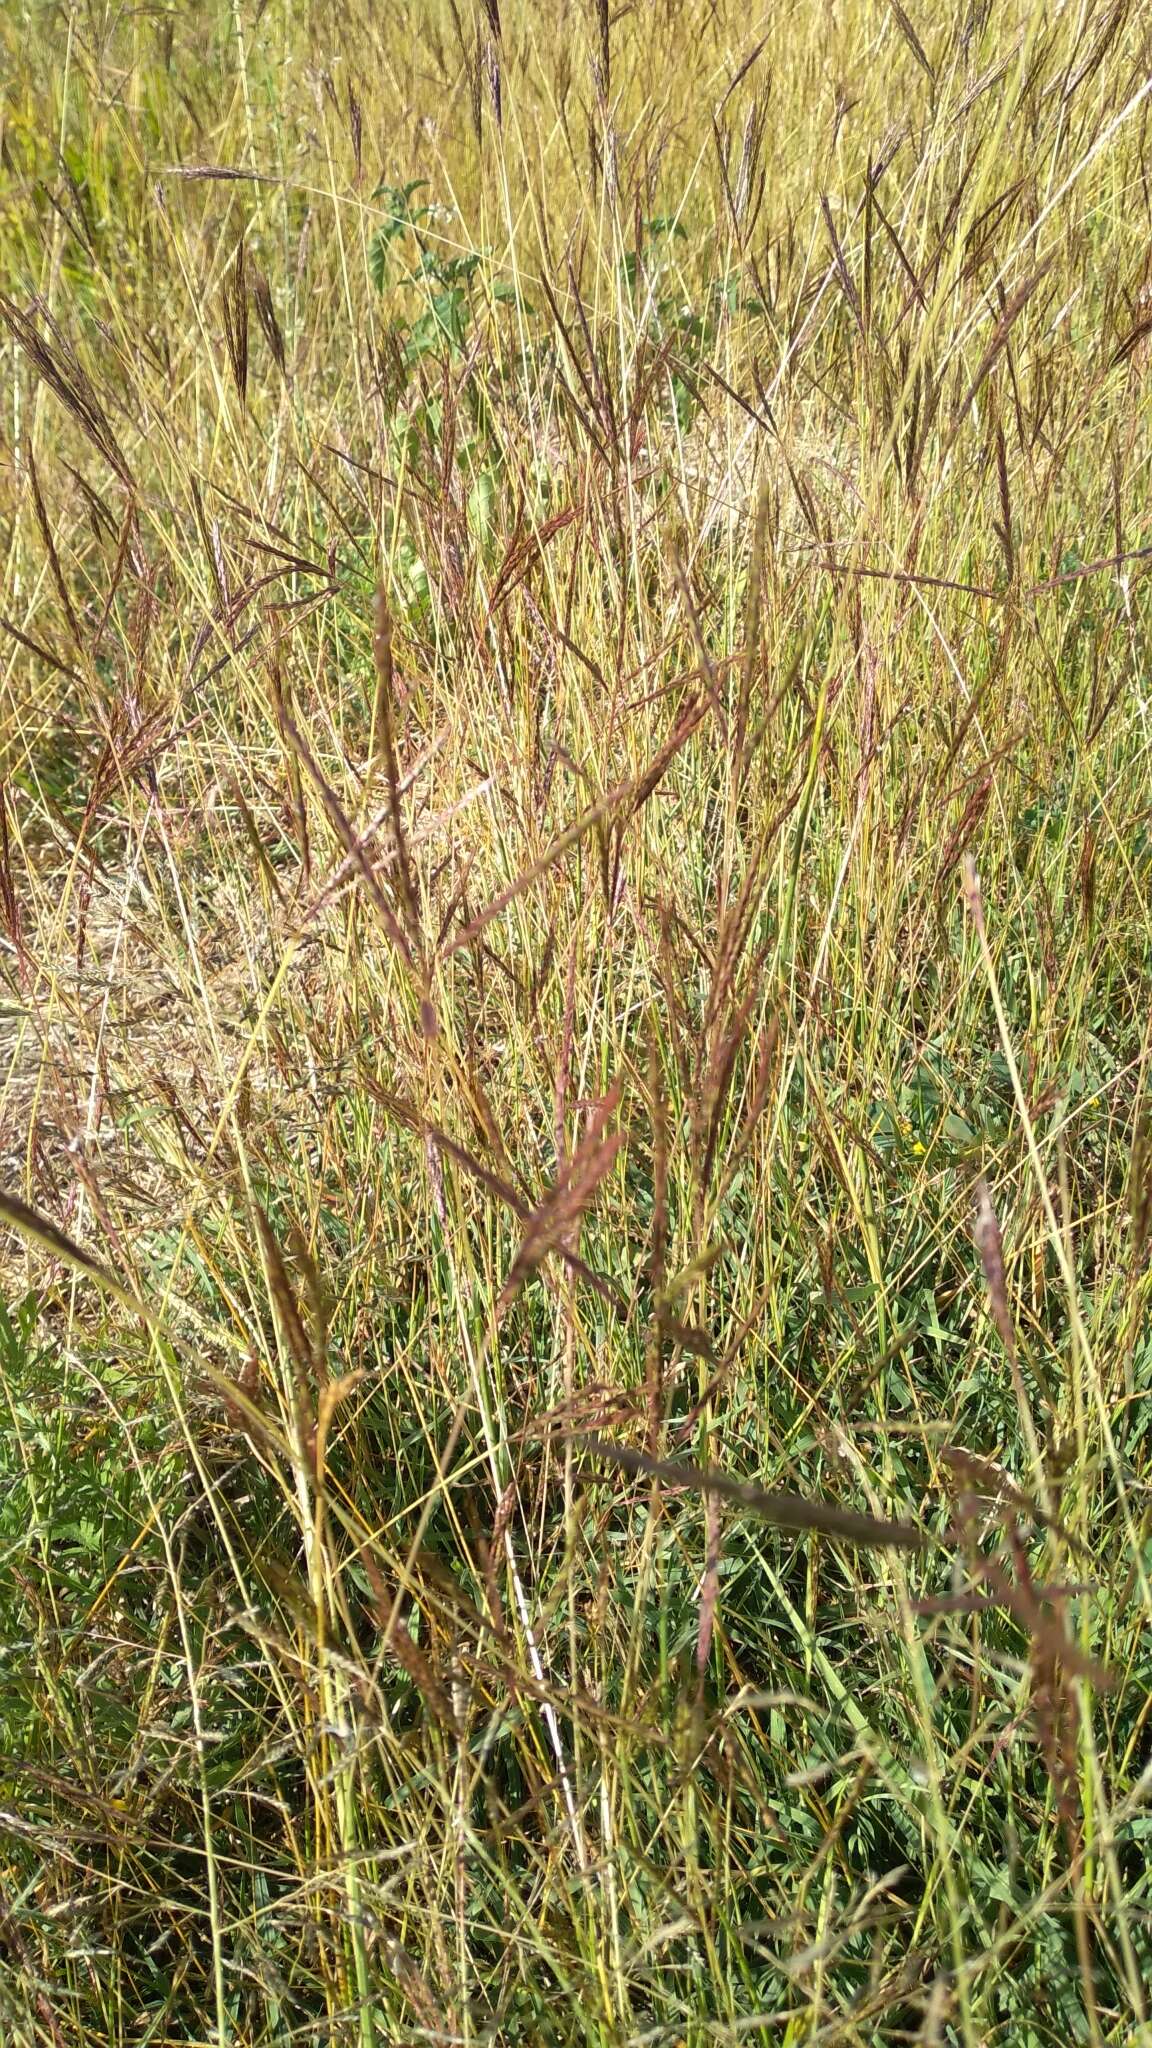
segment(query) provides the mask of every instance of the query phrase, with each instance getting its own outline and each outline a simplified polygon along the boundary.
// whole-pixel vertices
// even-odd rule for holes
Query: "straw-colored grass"
[[[19,2048],[648,2044],[1152,2044],[1149,1492],[1152,924],[1149,16],[1126,0],[956,5],[478,0],[121,9],[27,0],[0,13],[0,1703],[0,2040]]]

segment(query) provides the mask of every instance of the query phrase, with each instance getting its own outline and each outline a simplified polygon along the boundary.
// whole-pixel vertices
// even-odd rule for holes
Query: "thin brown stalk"
[[[754,1484],[733,1479],[715,1469],[660,1459],[592,1435],[578,1438],[591,1463],[607,1462],[638,1476],[656,1479],[665,1485],[717,1496],[758,1515],[777,1528],[823,1534],[855,1544],[922,1550],[929,1539],[912,1523],[883,1520],[789,1493],[766,1490]]]

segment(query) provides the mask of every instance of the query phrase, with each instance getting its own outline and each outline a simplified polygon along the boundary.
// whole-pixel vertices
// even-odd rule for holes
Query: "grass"
[[[1152,2044],[1150,1387],[1152,819],[1148,686],[1152,493],[1149,21],[1137,6],[696,5],[220,6],[124,10],[27,0],[0,16],[0,1133],[0,2038],[18,2048],[418,2044]]]

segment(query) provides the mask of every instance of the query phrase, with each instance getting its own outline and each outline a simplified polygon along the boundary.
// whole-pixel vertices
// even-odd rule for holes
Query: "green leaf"
[[[405,358],[411,363],[426,354],[442,350],[446,342],[452,350],[462,346],[468,326],[469,312],[464,292],[454,288],[434,296],[429,310],[413,325],[405,351]]]
[[[371,280],[378,291],[383,292],[387,278],[387,245],[391,237],[386,229],[381,228],[374,233],[370,241],[368,251],[368,267]]]
[[[469,494],[467,504],[467,516],[470,529],[480,542],[487,540],[491,532],[497,492],[496,479],[491,470],[484,470],[477,478]]]

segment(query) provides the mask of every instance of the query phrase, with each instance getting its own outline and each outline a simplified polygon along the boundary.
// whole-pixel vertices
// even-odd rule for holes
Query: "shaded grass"
[[[0,1554],[0,2017],[13,2042],[654,2042],[1139,2041],[1147,2036],[1149,921],[1146,29],[1137,9],[975,11],[953,24],[867,4],[754,18],[674,1],[640,11],[195,9],[155,19],[39,9],[6,21],[0,243],[5,284],[0,872],[5,1213],[32,1230],[6,1236]],[[804,1500],[812,1530],[766,1526],[751,1494],[672,1484],[687,1469]],[[828,1510],[919,1526],[923,1553],[849,1541]]]

